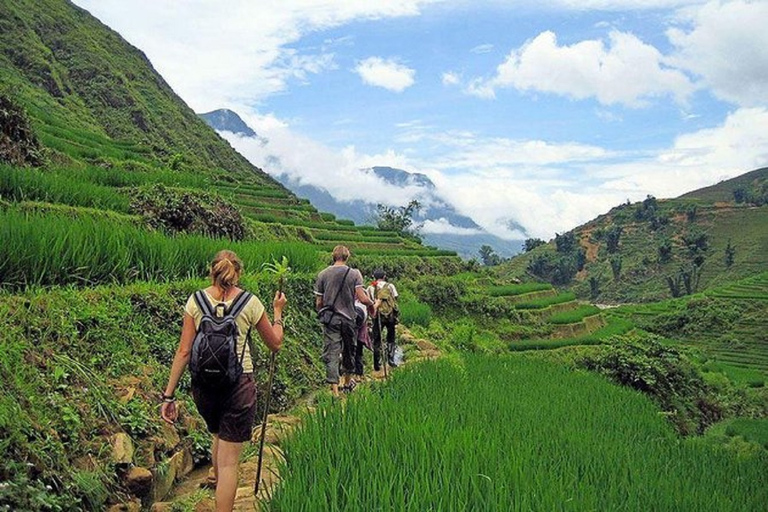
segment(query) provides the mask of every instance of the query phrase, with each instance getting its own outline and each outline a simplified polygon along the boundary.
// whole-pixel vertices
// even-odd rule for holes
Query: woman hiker
[[[197,382],[193,371],[192,393],[195,403],[213,437],[212,450],[212,478],[215,484],[216,511],[232,511],[237,488],[239,459],[245,441],[250,441],[256,413],[256,389],[249,343],[250,330],[254,327],[268,348],[274,352],[280,350],[283,339],[283,326],[282,313],[287,301],[285,295],[278,291],[273,300],[273,323],[269,318],[261,301],[255,296],[243,291],[238,285],[243,269],[242,262],[234,252],[222,249],[214,258],[210,270],[211,286],[189,297],[186,303],[180,340],[171,368],[168,382],[163,394],[161,417],[172,425],[178,416],[174,395],[177,385],[187,365],[191,363],[190,370],[195,370],[195,364],[203,359],[191,360],[192,350],[204,313],[201,308],[206,309],[211,316],[205,318],[207,323],[212,315],[223,319],[226,313],[235,313],[234,322],[237,326],[236,354],[243,373],[230,384],[212,387],[199,377]],[[240,368],[236,368],[234,375],[239,373]]]

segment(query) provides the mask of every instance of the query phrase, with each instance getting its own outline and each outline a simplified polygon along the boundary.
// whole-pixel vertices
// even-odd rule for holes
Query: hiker
[[[168,382],[162,397],[161,417],[167,422],[173,425],[178,415],[174,394],[178,383],[188,363],[192,374],[192,394],[197,408],[213,437],[212,450],[212,472],[209,484],[215,485],[216,511],[230,511],[233,507],[237,487],[239,458],[244,442],[251,439],[256,412],[256,390],[249,341],[252,327],[257,330],[262,340],[271,351],[276,352],[281,348],[283,337],[282,313],[287,301],[285,295],[278,291],[273,300],[273,323],[269,318],[261,301],[255,296],[240,289],[238,285],[243,269],[242,262],[234,252],[223,249],[214,256],[210,271],[211,285],[189,297],[185,305],[180,342],[173,361]],[[206,338],[207,326],[215,324],[214,317],[231,326],[233,321],[237,328],[232,330],[228,340],[235,352],[234,365],[227,367],[225,377],[235,382],[223,380],[215,385],[205,375],[213,375],[217,372],[200,356],[203,343],[215,347],[224,336]],[[234,320],[227,318],[228,314],[234,314]],[[204,319],[206,328],[200,328]],[[203,376],[201,368],[208,372]]]
[[[337,245],[332,252],[333,263],[318,274],[314,289],[318,317],[323,326],[324,342],[322,360],[326,366],[326,381],[330,386],[333,395],[338,397],[340,380],[344,391],[356,385],[350,374],[354,372],[354,361],[357,344],[356,310],[354,305],[355,297],[365,306],[373,306],[373,302],[366,294],[363,288],[363,279],[359,270],[351,269],[347,264],[350,254],[349,249],[342,245]]]
[[[396,346],[395,341],[395,327],[398,323],[399,311],[397,304],[398,293],[394,285],[386,281],[386,273],[380,269],[376,269],[373,274],[374,280],[366,290],[366,294],[375,301],[372,333],[373,337],[374,371],[380,371],[381,365],[382,330],[386,328],[387,363],[393,367],[398,366],[395,357]]]
[[[356,298],[355,302],[356,316],[356,347],[354,357],[354,374],[361,380],[364,372],[363,352],[365,348],[372,351],[372,346],[369,334],[369,322],[368,307],[361,302]]]

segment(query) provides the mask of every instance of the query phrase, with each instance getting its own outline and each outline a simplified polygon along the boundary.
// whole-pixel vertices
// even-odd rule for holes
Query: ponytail
[[[243,268],[242,262],[236,254],[232,251],[226,250],[222,250],[216,254],[211,264],[210,277],[213,284],[225,290],[232,288],[238,284]]]

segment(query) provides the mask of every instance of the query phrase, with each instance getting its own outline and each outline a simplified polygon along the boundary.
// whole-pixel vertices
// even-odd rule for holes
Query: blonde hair
[[[350,251],[346,246],[342,245],[338,245],[334,247],[332,253],[332,257],[334,262],[339,261],[347,261],[350,256]]]
[[[210,277],[213,284],[218,286],[224,290],[227,290],[237,285],[243,270],[243,265],[241,260],[233,251],[227,250],[221,250],[215,256],[211,264]]]

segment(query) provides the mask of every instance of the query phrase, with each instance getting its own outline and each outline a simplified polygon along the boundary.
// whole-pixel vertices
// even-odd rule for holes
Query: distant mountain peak
[[[375,166],[369,169],[364,169],[365,172],[372,172],[377,176],[389,184],[400,187],[413,186],[423,187],[431,190],[435,189],[435,185],[426,175],[419,173],[413,173],[391,167],[381,166]]]
[[[213,128],[218,131],[226,131],[241,135],[248,137],[257,137],[256,132],[249,127],[236,112],[228,109],[218,109],[207,113],[197,114],[203,119]]]

